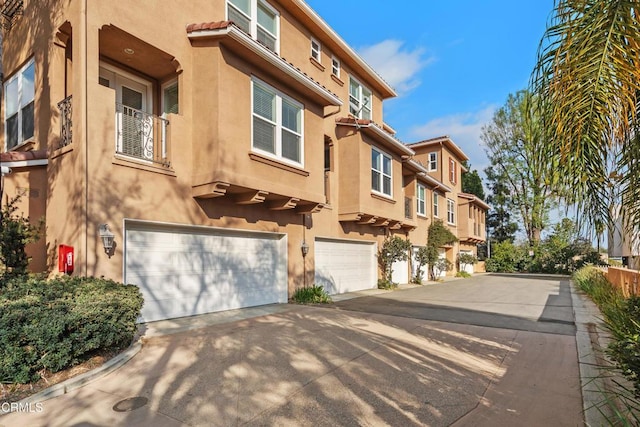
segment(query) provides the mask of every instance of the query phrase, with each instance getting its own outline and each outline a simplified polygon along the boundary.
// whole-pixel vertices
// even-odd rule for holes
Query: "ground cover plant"
[[[640,297],[636,296],[625,298],[621,291],[610,284],[602,271],[592,266],[587,266],[577,271],[573,276],[574,281],[595,302],[603,316],[603,321],[610,332],[612,339],[606,350],[607,354],[615,365],[615,370],[621,373],[628,381],[630,386],[618,381],[613,381],[614,387],[613,391],[602,390],[606,400],[614,410],[617,420],[611,420],[613,425],[640,425]],[[622,408],[616,407],[615,402],[621,403]]]
[[[327,293],[322,286],[318,285],[314,285],[309,287],[298,288],[294,293],[292,297],[292,300],[297,303],[303,304],[326,303],[331,303],[331,297]]]

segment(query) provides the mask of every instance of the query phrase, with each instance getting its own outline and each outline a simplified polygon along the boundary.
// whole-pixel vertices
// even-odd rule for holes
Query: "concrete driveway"
[[[583,426],[578,364],[570,301],[565,299],[567,281],[483,276],[476,278],[426,286],[341,301],[327,307],[277,306],[272,314],[210,325],[194,330],[145,338],[142,350],[132,360],[114,372],[68,394],[43,402],[40,411],[13,413],[0,417],[1,426],[128,426],[325,425],[460,426],[464,425]],[[149,332],[158,328],[149,324]]]

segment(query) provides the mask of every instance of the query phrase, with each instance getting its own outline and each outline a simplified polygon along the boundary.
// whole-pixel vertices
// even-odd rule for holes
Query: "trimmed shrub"
[[[143,303],[142,296],[137,286],[120,284],[110,280],[93,278],[64,276],[47,281],[34,277],[10,280],[0,295],[0,382],[25,383],[38,380],[40,370],[55,372],[68,368],[88,358],[96,351],[106,349],[119,350],[129,346],[137,330],[136,322]]]
[[[466,278],[470,278],[471,276],[472,275],[465,271],[459,271],[456,273],[456,277]]]
[[[314,285],[310,287],[298,288],[292,296],[292,300],[297,303],[303,304],[324,303],[328,303],[332,302],[331,298],[326,292],[322,286],[318,285]]]

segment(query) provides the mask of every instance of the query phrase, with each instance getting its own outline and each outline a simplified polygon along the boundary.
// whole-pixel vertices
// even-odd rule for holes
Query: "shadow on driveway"
[[[492,275],[487,275],[480,278],[455,281],[406,289],[388,293],[339,301],[328,307],[344,310],[463,324],[574,336],[576,331],[571,300],[569,280],[562,276]]]

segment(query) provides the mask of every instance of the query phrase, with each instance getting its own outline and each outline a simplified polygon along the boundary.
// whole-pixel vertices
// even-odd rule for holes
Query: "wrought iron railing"
[[[72,143],[72,96],[70,95],[57,104],[58,108],[60,111],[60,139],[59,143],[58,148],[64,147]]]
[[[164,118],[135,109],[116,102],[116,128],[117,136],[116,153],[141,160],[154,163],[160,164],[164,166],[169,166],[168,149],[169,144],[167,128],[170,122]]]
[[[331,202],[331,198],[330,189],[331,185],[330,176],[331,172],[329,170],[325,170],[324,173],[324,192],[327,205]]]
[[[404,201],[405,218],[410,219],[414,218],[413,217],[413,208],[412,210],[413,204],[413,199],[410,197],[406,197],[405,196]]]

